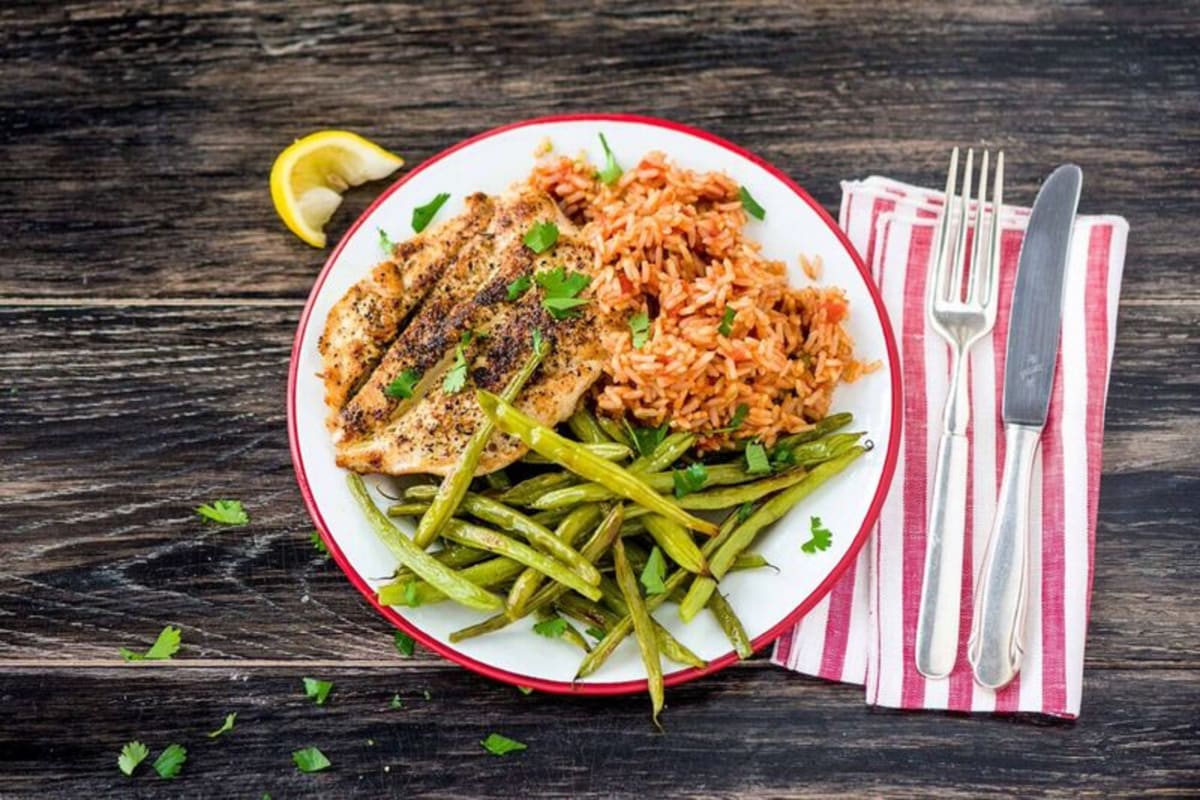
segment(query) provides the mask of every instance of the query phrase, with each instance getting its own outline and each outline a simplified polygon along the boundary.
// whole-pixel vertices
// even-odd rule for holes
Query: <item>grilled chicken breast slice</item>
[[[326,404],[331,411],[329,426],[336,429],[339,413],[350,397],[364,384],[401,330],[406,319],[457,259],[462,248],[483,232],[491,221],[494,210],[494,200],[481,192],[466,198],[466,210],[458,216],[394,246],[391,257],[374,268],[369,275],[353,286],[331,309],[317,347],[322,357]]]

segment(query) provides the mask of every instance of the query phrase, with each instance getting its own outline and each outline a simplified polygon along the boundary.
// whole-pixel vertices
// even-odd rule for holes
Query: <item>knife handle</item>
[[[998,689],[1008,684],[1019,671],[1024,649],[1023,637],[1028,587],[1029,559],[1029,520],[1033,466],[1042,428],[1025,425],[1005,424],[1006,454],[997,502],[996,513],[978,580],[968,655],[977,682],[984,687]]]
[[[957,656],[960,617],[968,453],[969,443],[966,436],[944,431],[940,437],[932,488],[923,580],[916,637],[915,659],[918,672],[929,678],[945,678],[953,670]]]

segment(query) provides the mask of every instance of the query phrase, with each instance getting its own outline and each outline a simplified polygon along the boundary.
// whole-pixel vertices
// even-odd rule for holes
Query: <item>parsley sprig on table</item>
[[[308,773],[323,771],[331,766],[331,762],[319,748],[309,746],[293,752],[292,757],[295,764],[301,772]]]
[[[118,650],[126,662],[152,660],[168,660],[181,648],[181,632],[179,628],[167,625],[159,634],[152,646],[144,653],[139,653],[123,647]]]
[[[314,701],[316,705],[324,705],[327,701],[329,694],[333,687],[333,682],[307,677],[303,677],[302,682],[306,696]]]
[[[526,750],[528,746],[521,742],[494,732],[488,735],[487,738],[481,741],[482,746],[490,753],[498,756],[502,756],[512,752]]]
[[[125,744],[118,759],[118,765],[121,772],[127,776],[131,776],[140,763],[148,757],[149,751],[147,747],[139,741],[134,740]]]
[[[244,525],[249,522],[249,518],[241,502],[236,500],[219,499],[210,504],[205,504],[196,508],[196,512],[203,518],[219,524],[230,525]]]

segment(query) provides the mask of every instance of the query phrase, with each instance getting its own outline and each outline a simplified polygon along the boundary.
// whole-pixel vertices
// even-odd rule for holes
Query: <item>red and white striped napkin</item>
[[[944,680],[925,679],[914,667],[914,645],[924,561],[929,475],[933,467],[949,373],[948,348],[928,326],[924,312],[925,280],[943,194],[877,177],[843,184],[840,224],[871,270],[889,312],[898,341],[903,371],[903,435],[897,473],[875,529],[855,564],[821,603],[777,642],[772,660],[784,667],[827,679],[865,685],[867,703],[886,707],[991,712],[1033,712],[1072,719],[1079,714],[1085,641],[1091,590],[1105,407],[1128,225],[1122,217],[1078,216],[1066,274],[1061,345],[1048,421],[1035,467],[1031,529],[1031,579],[1023,665],[1017,680],[997,692],[974,684],[966,655],[974,589],[992,520],[1005,452],[1000,411],[1010,301],[1028,209],[1005,206],[1002,224],[999,306],[994,332],[974,346],[970,359],[971,425],[965,550],[972,564],[964,570],[959,654],[954,672]]]

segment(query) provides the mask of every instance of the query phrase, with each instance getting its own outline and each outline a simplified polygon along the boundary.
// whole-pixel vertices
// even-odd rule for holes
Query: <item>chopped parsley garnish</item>
[[[196,508],[196,512],[203,518],[219,524],[230,525],[244,525],[250,522],[241,502],[236,500],[219,499],[210,504],[205,504]]]
[[[802,552],[814,554],[818,551],[825,551],[831,546],[832,538],[832,533],[828,529],[824,527],[819,517],[813,516],[810,519],[810,539],[801,545]]]
[[[555,222],[540,222],[533,225],[527,232],[523,238],[523,243],[535,253],[540,255],[554,246],[558,239],[559,232]]]
[[[126,662],[150,660],[168,660],[179,650],[181,642],[181,632],[179,628],[168,625],[162,630],[153,644],[144,654],[135,652],[122,647],[118,650]]]
[[[314,700],[317,705],[324,705],[333,686],[333,682],[312,678],[306,677],[302,679],[305,693],[307,697]]]
[[[648,315],[645,311],[631,316],[628,321],[632,337],[632,346],[636,349],[641,349],[648,342],[650,325]]]
[[[379,239],[379,246],[382,252],[390,257],[392,253],[395,245],[386,231],[381,227],[377,227]]]
[[[403,702],[399,694],[397,692],[390,701],[389,704],[389,708],[395,710],[402,709],[404,706]]]
[[[760,221],[765,218],[766,211],[753,197],[745,186],[739,187],[739,195],[743,206],[747,213]]]
[[[607,635],[605,630],[599,628],[594,626],[590,626],[585,631],[586,634],[597,640],[601,640]]]
[[[543,356],[548,352],[549,346],[545,341],[541,332],[540,329],[534,329],[531,336],[533,349],[535,354]]]
[[[415,389],[423,374],[412,368],[403,370],[385,389],[384,393],[389,397],[397,399],[408,399],[412,397]]]
[[[431,692],[428,690],[424,690],[423,692],[423,696],[426,701],[431,700],[432,698]]]
[[[674,492],[676,498],[681,498],[703,488],[708,478],[707,468],[701,462],[692,463],[685,470],[673,470]]]
[[[490,733],[487,738],[481,741],[482,746],[490,753],[494,755],[501,756],[505,755],[511,752],[526,750],[528,746],[523,743],[497,733]]]
[[[640,575],[640,580],[648,595],[663,594],[666,590],[664,582],[666,570],[665,560],[659,547],[654,546]]]
[[[405,602],[408,607],[419,607],[421,603],[417,587],[416,581],[411,581],[405,585]]]
[[[533,690],[531,687],[521,686],[519,684],[516,688],[524,695],[528,695],[532,694]]]
[[[394,637],[394,645],[397,652],[406,657],[413,655],[414,651],[415,643],[412,637],[402,631],[396,631]]]
[[[440,209],[451,196],[447,193],[439,193],[428,203],[413,210],[412,217],[412,226],[414,231],[419,233],[426,228]]]
[[[327,548],[319,532],[315,530],[310,533],[309,539],[314,549],[319,553],[327,558],[329,556]]]
[[[744,453],[747,466],[747,473],[755,475],[771,473],[771,466],[765,448],[761,442],[752,441],[746,444]]]
[[[728,426],[712,431],[717,434],[737,431],[744,423],[749,411],[748,404],[742,403],[737,406]]]
[[[307,747],[291,753],[293,760],[300,772],[309,773],[322,771],[330,767],[332,762],[316,747]]]
[[[732,333],[732,325],[736,316],[736,310],[727,305],[724,310],[721,322],[718,327],[718,331],[722,336],[729,337]]]
[[[566,631],[568,624],[566,620],[558,616],[554,616],[546,619],[533,625],[533,629],[536,634],[549,638],[561,638]]]
[[[507,285],[507,299],[510,301],[516,301],[528,291],[532,285],[532,277],[526,273]]]
[[[747,501],[738,507],[736,514],[737,514],[737,521],[739,524],[744,522],[750,518],[753,514],[755,509],[753,504],[751,501]]]
[[[576,272],[568,272],[561,266],[553,270],[540,271],[535,276],[535,281],[543,290],[542,304],[555,320],[563,320],[577,315],[576,308],[587,303],[587,299],[577,296],[591,283],[591,279],[587,274]]]
[[[454,364],[447,372],[443,379],[442,388],[447,394],[453,394],[462,390],[466,384],[468,368],[468,363],[465,350],[472,340],[474,335],[470,330],[462,334],[459,344],[456,347]]]
[[[121,753],[118,759],[118,765],[121,772],[127,776],[132,776],[133,772],[136,768],[149,754],[148,748],[142,743],[136,740],[129,742],[123,746]]]
[[[633,427],[625,420],[625,426],[640,456],[649,456],[666,437],[668,430],[668,424],[664,423],[657,428]]]
[[[611,150],[603,133],[599,133],[599,137],[605,154],[605,167],[596,173],[596,177],[602,182],[607,185],[613,184],[622,176],[623,172],[616,160],[614,155]]]
[[[793,466],[796,462],[794,453],[792,449],[782,445],[777,445],[771,453],[771,460],[774,466],[781,467]]]
[[[229,731],[234,729],[237,713],[233,712],[226,715],[224,722],[219,728],[207,734],[209,738],[216,738]]]
[[[179,744],[171,744],[162,752],[154,762],[153,767],[162,779],[174,779],[179,773],[183,764],[187,759],[187,750]]]

